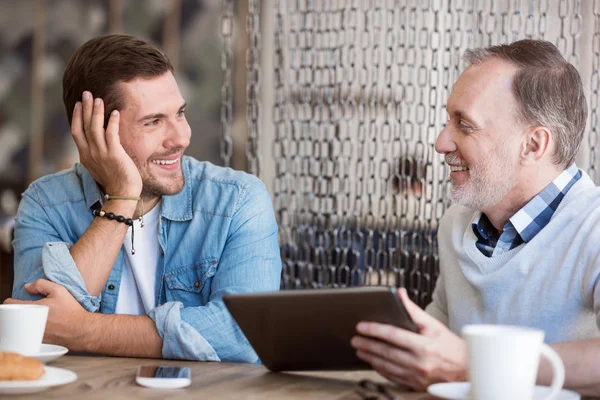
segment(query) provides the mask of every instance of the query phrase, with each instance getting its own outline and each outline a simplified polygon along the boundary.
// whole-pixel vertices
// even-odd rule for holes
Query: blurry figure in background
[[[426,175],[426,165],[422,160],[420,161],[412,157],[401,157],[398,163],[397,172],[392,177],[392,190],[394,195],[420,197],[422,194],[422,181]]]
[[[587,115],[587,107],[581,79],[576,69],[563,58],[555,46],[546,41],[525,40],[514,43],[467,51],[465,58],[469,65],[456,82],[447,103],[449,120],[437,139],[436,150],[444,156],[450,170],[452,197],[455,203],[443,216],[438,231],[440,274],[431,302],[425,312],[409,300],[404,289],[399,291],[421,334],[416,334],[388,325],[364,322],[357,326],[358,335],[352,341],[358,356],[387,378],[400,384],[422,390],[433,382],[467,380],[467,353],[465,341],[458,336],[463,326],[474,323],[521,325],[545,330],[547,340],[563,359],[566,371],[565,386],[585,394],[600,395],[600,329],[600,191],[586,173],[578,169],[574,162],[583,137]],[[548,385],[551,379],[549,365],[542,361],[537,382]]]
[[[44,177],[34,182],[24,194],[19,207],[13,244],[15,256],[15,279],[12,303],[35,301],[50,307],[44,342],[67,346],[69,350],[122,356],[224,361],[258,362],[257,356],[220,300],[223,294],[275,290],[279,288],[281,270],[276,223],[269,194],[259,178],[182,155],[190,142],[191,129],[185,117],[186,105],[173,74],[172,64],[158,49],[135,37],[113,34],[92,39],[77,50],[70,60],[63,78],[63,97],[81,162],[69,170]]]
[[[388,201],[396,208],[400,219],[400,225],[388,230],[377,230],[370,240],[369,247],[375,250],[367,255],[363,244],[356,240],[353,248],[361,249],[358,259],[359,270],[365,273],[362,285],[394,285],[411,286],[407,279],[408,271],[414,261],[414,257],[422,255],[431,240],[435,240],[435,231],[431,237],[426,234],[421,227],[414,225],[415,217],[421,214],[420,205],[420,200],[423,194],[423,181],[426,175],[426,165],[423,161],[410,156],[400,158],[392,171],[391,182],[391,192],[394,197],[394,201],[388,197]],[[363,230],[363,237],[367,238],[368,232]],[[380,257],[384,252],[387,257]],[[380,258],[376,259],[379,252]]]
[[[429,248],[431,241],[435,240],[436,233],[427,234],[412,224],[415,214],[418,214],[419,199],[423,192],[423,179],[425,175],[426,163],[410,156],[400,157],[390,169],[389,178],[383,191],[388,203],[398,209],[402,208],[406,214],[399,225],[388,228],[363,224],[359,231],[336,229],[325,230],[312,225],[310,229],[299,229],[297,243],[284,243],[281,248],[283,260],[294,260],[289,264],[293,267],[295,263],[304,263],[307,258],[316,266],[307,269],[306,281],[317,287],[320,282],[327,286],[333,283],[340,286],[404,285],[408,269],[413,262],[416,252]],[[328,259],[336,267],[334,272],[325,266]],[[338,235],[334,238],[326,235],[333,230]],[[302,234],[308,230],[311,234]]]

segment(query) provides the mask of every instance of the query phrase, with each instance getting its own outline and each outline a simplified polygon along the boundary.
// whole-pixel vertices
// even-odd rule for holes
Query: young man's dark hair
[[[110,34],[95,38],[87,42],[72,55],[66,68],[63,78],[63,98],[69,123],[71,123],[74,106],[81,98],[82,93],[87,90],[104,100],[105,126],[108,121],[109,114],[114,110],[121,110],[123,106],[123,99],[116,85],[119,82],[129,82],[137,78],[152,78],[162,75],[168,71],[174,73],[174,69],[171,63],[163,53],[155,47],[142,40],[132,36],[123,34]]]

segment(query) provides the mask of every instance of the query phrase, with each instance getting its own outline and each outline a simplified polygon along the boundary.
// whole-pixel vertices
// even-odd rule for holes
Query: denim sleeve
[[[31,295],[24,289],[24,285],[41,278],[46,279],[64,286],[85,309],[91,312],[98,311],[100,303],[100,297],[91,296],[87,291],[82,277],[70,253],[72,243],[64,241],[52,223],[46,211],[36,199],[34,187],[30,187],[23,195],[16,218],[13,244],[14,254],[14,281],[12,297],[21,300],[38,300],[44,296],[38,295]]]
[[[281,261],[277,235],[278,229],[270,197],[262,182],[257,181],[248,187],[240,196],[236,210],[233,215],[226,241],[211,287],[209,301],[205,306],[191,307],[182,307],[180,303],[170,302],[154,309],[149,315],[155,321],[159,333],[163,340],[163,357],[167,358],[243,362],[255,363],[259,362],[256,354],[226,308],[222,300],[223,294],[274,291],[279,290],[281,273]]]

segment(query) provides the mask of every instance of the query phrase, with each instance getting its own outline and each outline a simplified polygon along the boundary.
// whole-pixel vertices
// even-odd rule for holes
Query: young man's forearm
[[[576,391],[582,395],[593,396],[600,396],[600,359],[597,354],[600,354],[600,338],[588,339],[570,342],[554,344],[550,346],[561,356],[565,369],[565,380],[564,387]],[[538,384],[550,385],[552,378],[552,369],[550,363],[542,357],[540,364],[538,379]]]
[[[94,353],[125,357],[156,358],[162,358],[162,350],[163,342],[152,319],[145,315],[136,316],[131,315],[88,313],[85,322],[79,327],[74,327],[77,332],[69,344],[70,351]]]
[[[88,291],[93,296],[97,296],[101,293],[110,273],[114,263],[123,243],[128,227],[125,223],[103,217],[96,217],[82,236],[71,248],[70,253],[82,277]],[[137,205],[136,201],[120,200],[110,200],[105,203],[103,209],[107,212],[112,212],[116,215],[121,215],[127,218],[132,218],[136,210]]]

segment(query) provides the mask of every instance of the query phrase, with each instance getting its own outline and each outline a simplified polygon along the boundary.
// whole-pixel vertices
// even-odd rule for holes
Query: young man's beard
[[[142,176],[143,184],[142,193],[142,197],[159,197],[167,195],[173,195],[178,193],[182,191],[185,184],[185,179],[180,168],[178,171],[174,172],[175,176],[173,176],[173,180],[166,184],[160,182],[152,177],[145,179]]]
[[[143,186],[141,196],[143,198],[151,198],[177,194],[182,191],[185,184],[182,168],[183,156],[178,161],[179,167],[177,170],[165,175],[161,180],[157,179],[151,172],[152,166],[150,161],[147,161],[145,165],[141,165],[137,158],[131,156],[132,159],[137,167],[141,177]]]

